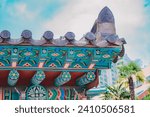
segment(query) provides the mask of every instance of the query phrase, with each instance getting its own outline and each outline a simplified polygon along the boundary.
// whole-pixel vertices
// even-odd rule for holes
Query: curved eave
[[[34,44],[27,42],[29,43],[23,42],[19,44],[10,44],[6,42],[3,43],[0,43],[0,46],[41,46],[39,47],[43,46],[44,48],[44,46],[53,47],[99,47],[97,46],[96,46],[91,43],[81,46],[75,45],[71,43],[69,43],[63,46],[55,45],[51,43],[47,43],[40,45],[32,45]],[[112,43],[108,43],[108,46],[105,47],[107,48],[107,47],[109,48],[113,48],[118,47],[120,46]],[[101,48],[100,46],[99,48]]]

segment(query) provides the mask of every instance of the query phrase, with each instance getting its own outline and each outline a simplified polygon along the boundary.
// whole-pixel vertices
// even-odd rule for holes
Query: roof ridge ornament
[[[106,6],[100,11],[100,12],[97,19],[96,20],[91,30],[91,32],[95,34],[96,38],[96,41],[92,42],[93,45],[100,47],[106,47],[113,44],[114,45],[120,45],[118,46],[125,44],[126,44],[126,42],[124,38],[119,38],[117,34],[116,33],[115,23],[115,19],[113,14],[111,10]]]
[[[97,18],[98,23],[115,23],[114,15],[113,14],[111,10],[106,6],[101,10],[101,11],[98,16],[98,20]]]
[[[75,34],[72,32],[68,32],[64,35],[59,38],[54,39],[54,35],[53,32],[49,31],[44,32],[40,40],[32,38],[32,32],[29,30],[24,30],[21,35],[21,38],[17,39],[12,39],[10,36],[10,32],[6,30],[2,31],[0,34],[0,43],[3,42],[6,44],[17,45],[21,44],[22,45],[33,45],[37,46],[44,45],[49,46],[47,45],[54,46],[79,46],[81,47],[88,46],[105,47],[121,46],[124,44],[126,44],[126,42],[124,38],[119,38],[116,33],[115,22],[114,16],[111,10],[106,6],[100,12],[90,32],[87,32],[80,40],[76,40],[75,38]]]
[[[110,10],[107,6],[103,8],[100,12],[97,19],[96,20],[91,30],[92,33],[93,31],[94,35],[95,33],[97,38],[102,38],[99,36],[103,33],[114,34],[116,34],[115,23],[114,15],[113,14],[111,10]]]

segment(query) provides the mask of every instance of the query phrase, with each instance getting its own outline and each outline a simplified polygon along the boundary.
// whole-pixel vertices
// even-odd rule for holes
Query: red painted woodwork
[[[3,100],[3,90],[0,86],[0,100]]]

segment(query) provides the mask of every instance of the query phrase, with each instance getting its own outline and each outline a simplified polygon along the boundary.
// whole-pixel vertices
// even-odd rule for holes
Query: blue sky
[[[116,27],[118,35],[125,38],[128,44],[126,46],[126,51],[129,56],[134,59],[139,58],[146,64],[150,64],[150,11],[150,0],[92,0],[0,0],[0,31],[7,29],[11,31],[12,38],[19,38],[22,30],[27,29],[31,30],[33,33],[33,38],[39,39],[46,30],[52,30],[57,38],[62,35],[64,35],[67,31],[71,31],[75,32],[77,39],[81,38],[83,34],[84,34],[90,30],[99,12],[104,6],[109,6],[112,11],[115,17],[116,23]]]
[[[35,33],[39,33],[40,31],[40,27],[44,21],[45,22],[48,18],[52,18],[55,17],[60,10],[62,10],[65,5],[64,4],[68,1],[56,0],[44,0],[44,3],[43,0],[38,0],[38,3],[37,0],[0,0],[0,30],[5,29],[10,30],[12,34],[13,37],[15,38],[19,37],[22,30],[26,29],[35,30]],[[43,33],[42,31],[41,33]]]

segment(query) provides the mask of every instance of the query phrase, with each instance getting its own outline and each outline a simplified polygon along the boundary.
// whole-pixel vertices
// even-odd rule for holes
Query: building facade
[[[120,59],[115,63],[112,63],[111,68],[112,69],[101,70],[101,73],[99,77],[100,80],[99,87],[102,88],[102,89],[108,87],[106,86],[110,86],[116,84],[117,81],[119,77],[119,72],[118,67],[120,67],[120,66],[128,64],[131,60],[126,53],[122,58],[118,58]]]

